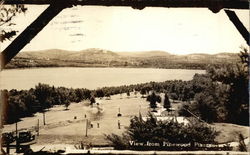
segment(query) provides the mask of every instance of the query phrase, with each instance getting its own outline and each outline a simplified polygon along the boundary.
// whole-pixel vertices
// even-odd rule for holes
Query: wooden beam
[[[53,3],[58,4],[62,3],[62,2],[75,5],[89,5],[110,6],[130,6],[134,8],[141,9],[147,7],[195,7],[195,8],[199,7],[208,8],[211,10],[218,10],[214,12],[218,12],[221,9],[225,8],[232,9],[249,9],[249,4],[248,0],[5,0],[5,4],[29,4],[44,5]]]
[[[245,40],[250,47],[249,35],[250,36],[249,32],[248,31],[242,23],[234,11],[226,10],[225,11],[225,12],[229,18],[230,20],[234,25],[240,33]]]
[[[1,68],[2,70],[9,61],[23,48],[43,29],[50,21],[66,7],[66,5],[61,5],[63,4],[58,5],[52,4],[43,12],[42,12],[40,16],[36,19],[14,40],[12,42],[8,47],[1,52],[0,57],[1,64]]]

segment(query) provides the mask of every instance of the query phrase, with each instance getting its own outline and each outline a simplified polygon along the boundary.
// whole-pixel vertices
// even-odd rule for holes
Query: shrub
[[[147,120],[143,120],[141,116],[132,118],[130,122],[130,126],[128,127],[126,132],[121,136],[116,135],[114,134],[106,136],[107,140],[111,142],[116,149],[142,149],[143,145],[142,147],[129,146],[129,141],[132,141],[145,144],[145,143],[150,142],[162,144],[163,142],[176,143],[188,143],[192,144],[195,142],[203,144],[215,143],[215,138],[218,133],[211,127],[206,124],[193,120],[188,125],[184,125],[184,123],[178,123],[175,119],[164,121],[158,121],[152,114],[148,114]],[[162,149],[160,148],[153,148],[156,149]]]

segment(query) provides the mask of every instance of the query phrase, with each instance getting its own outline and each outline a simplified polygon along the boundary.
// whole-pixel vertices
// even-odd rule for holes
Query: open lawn
[[[143,99],[139,94],[136,98],[132,92],[130,97],[124,94],[122,96],[118,95],[111,96],[111,100],[101,99],[96,99],[96,102],[100,103],[99,107],[103,110],[98,114],[97,105],[92,106],[94,107],[89,106],[87,102],[73,103],[69,106],[69,110],[65,110],[65,106],[57,106],[52,108],[45,113],[46,125],[43,124],[43,113],[37,113],[34,117],[30,117],[22,119],[22,121],[18,122],[18,128],[31,128],[37,125],[39,120],[40,132],[37,143],[31,146],[35,148],[40,149],[47,144],[52,144],[56,145],[63,144],[74,146],[72,145],[78,145],[81,141],[85,144],[100,145],[109,143],[105,139],[104,134],[109,134],[113,133],[121,135],[126,129],[126,126],[128,126],[132,117],[139,114],[139,110],[143,116],[147,115],[149,109],[148,106],[149,104],[144,97]],[[238,141],[238,133],[242,133],[245,138],[249,137],[249,127],[236,125],[232,124],[222,123],[215,123],[211,125],[220,132],[219,136],[215,139],[220,143]],[[4,131],[15,131],[15,124],[4,125]],[[94,128],[88,128],[86,138],[86,120],[90,121]],[[181,103],[177,103],[172,106],[177,109]],[[117,116],[120,107],[121,117]],[[120,122],[120,129],[118,129],[118,122]]]

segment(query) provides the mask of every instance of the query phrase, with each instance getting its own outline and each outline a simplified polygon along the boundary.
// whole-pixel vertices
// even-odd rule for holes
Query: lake
[[[196,70],[174,69],[164,69],[142,68],[85,68],[63,67],[57,68],[43,68],[21,69],[15,69],[5,70],[0,73],[0,88],[3,89],[19,89],[17,90],[34,88],[38,83],[45,83],[51,85],[58,86],[62,86],[70,88],[83,88],[94,89],[106,86],[115,86],[144,83],[152,81],[159,82],[170,80],[191,80],[195,73],[205,73],[205,70]]]

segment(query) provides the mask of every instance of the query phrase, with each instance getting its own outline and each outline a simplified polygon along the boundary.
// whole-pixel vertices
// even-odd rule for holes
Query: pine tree
[[[150,102],[150,108],[154,109],[154,111],[156,107],[157,109],[157,105],[156,102],[160,103],[161,101],[161,97],[160,96],[155,94],[155,92],[152,93],[152,94],[147,97],[147,101]]]
[[[168,109],[171,108],[171,104],[167,93],[165,93],[164,100],[164,108]]]

